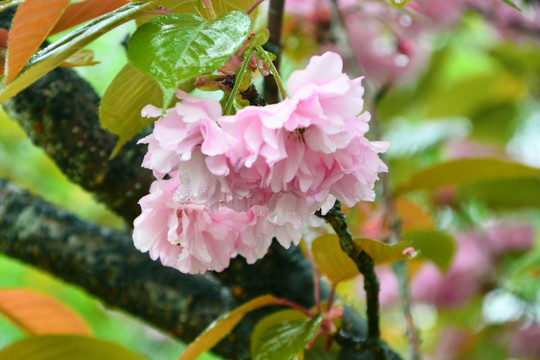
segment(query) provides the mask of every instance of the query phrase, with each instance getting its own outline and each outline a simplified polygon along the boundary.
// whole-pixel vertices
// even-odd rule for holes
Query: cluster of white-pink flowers
[[[220,271],[227,267],[231,258],[241,254],[250,264],[265,255],[274,236],[285,248],[300,241],[302,224],[319,209],[327,211],[337,198],[351,207],[360,200],[374,200],[373,188],[378,173],[388,170],[377,154],[387,149],[388,143],[370,141],[365,138],[370,114],[363,111],[363,89],[360,78],[351,80],[342,70],[343,63],[339,55],[330,52],[312,58],[306,69],[292,73],[288,85],[290,97],[278,103],[262,107],[246,107],[232,116],[223,116],[219,102],[195,97],[179,91],[177,95],[180,101],[155,123],[153,133],[140,141],[149,145],[142,166],[153,170],[156,177],[149,194],[140,200],[142,214],[136,219],[133,237],[137,249],[150,252],[152,259],[160,258],[163,264],[187,273],[203,273],[208,270]],[[143,108],[143,116],[160,117],[163,111],[150,105]]]

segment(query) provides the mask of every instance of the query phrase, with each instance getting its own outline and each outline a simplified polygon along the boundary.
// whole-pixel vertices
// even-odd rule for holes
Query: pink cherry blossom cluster
[[[219,102],[195,97],[179,91],[177,95],[180,101],[155,122],[153,133],[140,141],[149,145],[142,166],[151,169],[156,177],[149,194],[141,199],[142,214],[135,220],[134,243],[143,252],[148,251],[153,259],[160,258],[163,264],[187,273],[203,273],[207,270],[220,271],[227,267],[231,258],[241,254],[249,264],[264,256],[274,236],[285,248],[300,241],[302,224],[319,209],[328,210],[337,198],[351,207],[360,200],[373,200],[375,195],[373,189],[378,173],[388,169],[377,155],[389,148],[386,142],[371,142],[365,138],[370,114],[363,111],[363,89],[360,78],[351,80],[342,70],[343,63],[339,55],[330,52],[312,58],[305,70],[293,72],[289,80],[290,97],[279,103],[261,107],[247,107],[230,116],[223,116]],[[160,117],[163,111],[148,104],[142,111],[143,116]]]

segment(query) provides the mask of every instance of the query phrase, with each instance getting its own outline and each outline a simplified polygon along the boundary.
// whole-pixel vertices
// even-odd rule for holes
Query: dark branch
[[[367,338],[362,342],[362,346],[371,351],[375,360],[383,360],[387,358],[382,346],[380,339],[379,312],[379,283],[376,275],[373,261],[369,255],[364,251],[355,246],[352,236],[347,227],[347,221],[345,216],[341,211],[341,203],[337,200],[333,207],[326,215],[322,216],[332,227],[338,236],[341,249],[352,259],[364,278],[364,287],[366,294],[367,311],[366,311],[368,326]]]
[[[0,252],[45,270],[59,277],[82,287],[108,304],[131,313],[190,342],[212,321],[221,314],[258,295],[269,293],[284,297],[308,307],[313,303],[313,286],[310,266],[297,248],[286,250],[275,244],[271,247],[269,255],[251,266],[241,259],[233,260],[229,269],[218,275],[220,280],[210,277],[184,275],[173,269],[165,268],[134,249],[129,234],[102,228],[80,220],[0,179]],[[108,162],[108,157],[116,142],[115,136],[100,128],[97,113],[99,98],[86,82],[69,69],[55,69],[16,97],[3,104],[10,116],[21,124],[35,144],[43,148],[70,179],[95,194],[97,198],[130,222],[139,214],[138,199],[146,194],[152,180],[151,172],[139,167],[146,147],[135,145],[135,141],[128,143],[114,160]],[[256,321],[263,313],[259,312],[251,315],[214,349],[216,353],[231,359],[249,359],[249,336]],[[9,10],[0,14],[0,27],[8,27]]]
[[[42,148],[71,180],[94,194],[99,201],[103,202],[130,223],[141,211],[136,201],[147,193],[152,179],[151,173],[137,166],[141,163],[145,148],[137,145],[132,141],[124,146],[119,155],[111,161],[107,160],[116,142],[116,136],[99,127],[97,111],[100,99],[90,86],[70,69],[55,69],[18,95],[3,104],[8,114],[23,127],[34,144]]]
[[[189,276],[150,260],[147,255],[141,254],[132,246],[129,236],[124,233],[85,222],[0,179],[0,252],[40,268],[64,280],[78,285],[108,304],[130,312],[161,328],[171,332],[188,341],[192,339],[219,315],[230,309],[232,304],[231,295],[218,281],[200,276]]]
[[[267,43],[263,47],[268,51],[276,55],[276,59],[273,62],[275,67],[279,70],[279,66],[281,50],[281,42],[283,22],[284,4],[286,0],[270,0],[270,3],[268,13],[268,29],[270,33],[270,37]],[[264,94],[267,102],[271,104],[279,102],[279,90],[274,78],[271,76],[266,76],[264,82]]]
[[[286,250],[278,246],[274,246],[269,256],[253,265],[247,265],[241,258],[234,261],[229,272],[219,274],[223,282],[211,276],[185,275],[172,268],[163,267],[160,263],[150,260],[147,254],[142,254],[133,247],[129,235],[115,230],[100,227],[84,221],[35,197],[0,178],[0,252],[46,271],[66,281],[76,284],[110,305],[124,310],[188,342],[197,337],[210,322],[244,302],[256,296],[266,293],[287,297],[306,306],[311,306],[312,291],[311,276],[305,269],[305,260],[297,249]],[[253,314],[212,350],[228,359],[249,359],[249,337],[257,320],[270,310]]]

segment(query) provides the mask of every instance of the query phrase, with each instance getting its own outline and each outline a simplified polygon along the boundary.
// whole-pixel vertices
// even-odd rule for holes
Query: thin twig
[[[393,269],[398,281],[398,287],[400,298],[402,305],[402,310],[406,323],[406,333],[409,345],[411,360],[422,360],[420,348],[420,339],[419,332],[415,325],[411,310],[411,300],[409,288],[408,269],[408,264],[403,261],[400,261],[393,264]],[[382,189],[382,195],[384,203],[384,222],[389,228],[389,236],[382,241],[391,244],[396,244],[401,238],[401,220],[395,204],[394,195],[390,186],[388,173],[383,173],[379,176]],[[390,85],[386,84],[374,95],[373,99],[371,115],[372,132],[375,140],[381,140],[381,128],[375,110],[376,105],[389,89]],[[384,161],[384,155],[380,156]]]
[[[204,7],[208,17],[211,20],[213,20],[217,18],[217,15],[213,7],[211,0],[202,0],[203,7]]]

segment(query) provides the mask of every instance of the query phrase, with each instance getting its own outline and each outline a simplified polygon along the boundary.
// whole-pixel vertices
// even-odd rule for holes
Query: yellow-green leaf
[[[445,185],[461,185],[493,179],[529,177],[540,177],[540,169],[534,168],[518,163],[504,160],[485,158],[475,158],[471,159],[462,159],[450,161],[427,168],[419,171],[397,185],[396,190],[397,195],[412,191],[433,189]]]
[[[257,309],[270,305],[274,305],[279,303],[279,299],[271,295],[263,295],[251,300],[232,311],[223,315],[208,326],[205,330],[182,354],[179,358],[179,360],[190,360],[195,359],[203,353],[211,348],[231,331],[243,318],[246,314]]]
[[[29,335],[65,334],[90,335],[90,330],[80,317],[60,301],[49,296],[32,290],[13,288],[13,289],[0,289],[0,315],[4,316],[12,322],[16,326]]]
[[[75,30],[39,52],[33,56],[20,74],[12,81],[8,84],[3,86],[0,92],[0,103],[14,96],[45,74],[61,64],[62,62],[94,40],[103,34],[145,12],[154,8],[154,3],[148,3],[137,1],[124,6],[114,11],[104,15]]]
[[[418,230],[414,231],[403,232],[402,240],[409,243],[417,252],[417,258],[422,259],[430,260],[443,272],[447,270],[451,263],[455,250],[455,240],[449,234],[436,230]]]
[[[334,283],[354,277],[358,275],[359,271],[354,263],[345,252],[342,251],[339,242],[338,236],[334,234],[326,234],[317,238],[312,242],[311,249],[315,263],[316,263],[322,273]]]
[[[99,359],[114,360],[147,360],[146,358],[120,345],[106,341],[82,336],[70,335],[47,335],[45,336],[35,336],[24,339],[14,343],[5,348],[0,351],[0,360],[74,360],[95,360]]]
[[[153,118],[145,118],[141,116],[141,108],[149,103],[158,106],[161,104],[162,96],[161,90],[157,82],[147,75],[141,72],[130,63],[128,63],[121,69],[107,89],[101,101],[99,111],[101,126],[119,137],[117,144],[111,156],[114,157],[123,145],[141,130],[156,120]]]
[[[355,238],[354,240],[355,244],[368,254],[372,259],[375,265],[409,259],[409,257],[402,252],[412,245],[406,241],[402,241],[396,244],[392,245],[387,244],[380,241],[367,238]]]

